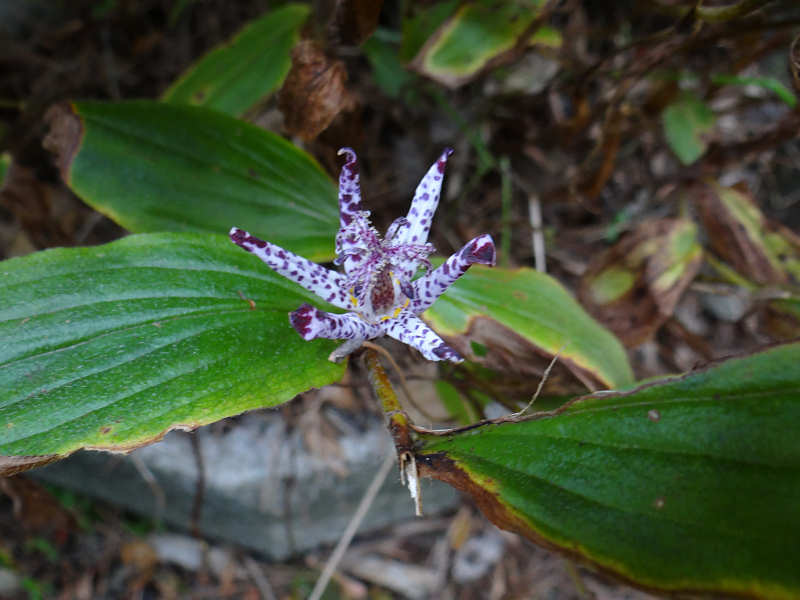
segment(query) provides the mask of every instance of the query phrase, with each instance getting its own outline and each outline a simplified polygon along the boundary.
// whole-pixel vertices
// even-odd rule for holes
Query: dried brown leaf
[[[761,284],[775,284],[800,283],[800,269],[794,269],[799,273],[793,273],[792,265],[800,264],[800,237],[781,225],[766,218],[748,191],[743,188],[727,188],[709,181],[706,185],[698,187],[695,197],[703,224],[709,237],[712,248],[718,256],[728,263],[740,274],[751,281]]]
[[[516,332],[490,318],[480,316],[471,318],[467,330],[463,336],[448,336],[447,341],[464,356],[472,356],[471,343],[477,343],[487,348],[483,357],[473,357],[474,361],[491,370],[503,373],[504,382],[509,384],[508,388],[513,388],[512,383],[538,381],[542,376],[553,358],[551,354],[537,347]],[[582,393],[587,389],[593,390],[603,388],[604,384],[597,375],[577,364],[565,356],[560,356],[555,366],[550,373],[544,387],[545,395],[566,395]]]
[[[58,533],[62,538],[77,527],[74,517],[62,505],[47,489],[37,482],[22,476],[17,477],[0,477],[0,492],[5,494],[11,499],[15,519],[24,526],[27,531],[42,534]]]
[[[69,171],[73,160],[80,146],[84,131],[82,122],[71,105],[64,103],[52,105],[45,115],[45,120],[49,127],[49,132],[43,141],[44,148],[55,155],[57,165],[65,182],[69,182]]]
[[[23,166],[13,160],[8,170],[0,192],[0,203],[16,217],[34,248],[58,245],[69,245],[74,243],[74,235],[90,211],[76,202],[66,188],[44,181],[33,168]]]
[[[355,108],[355,99],[346,87],[347,73],[344,64],[340,61],[329,57],[319,44],[310,40],[303,40],[296,45],[292,52],[292,66],[279,95],[278,103],[285,119],[285,128],[289,134],[299,136],[308,141],[312,140],[328,127],[339,113]]]

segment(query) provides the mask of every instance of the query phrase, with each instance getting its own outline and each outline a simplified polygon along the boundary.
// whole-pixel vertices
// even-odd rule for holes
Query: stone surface
[[[336,428],[347,430],[333,440],[335,451],[310,453],[304,440],[309,437],[297,428],[289,430],[279,413],[261,412],[241,416],[231,428],[205,427],[192,434],[171,431],[162,442],[138,450],[127,456],[85,451],[31,473],[36,478],[95,497],[184,529],[190,529],[198,470],[189,435],[197,435],[204,465],[205,489],[199,526],[203,536],[244,546],[277,560],[337,541],[387,452],[394,451],[383,423],[377,418],[368,419],[365,426],[348,425],[346,419],[336,419]],[[359,534],[413,517],[413,504],[395,470],[383,485],[361,527]],[[430,515],[458,504],[456,491],[439,482],[422,480],[425,513]],[[145,481],[150,473],[156,484]]]

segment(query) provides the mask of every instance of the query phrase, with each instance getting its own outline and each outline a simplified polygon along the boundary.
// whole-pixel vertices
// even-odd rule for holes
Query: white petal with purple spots
[[[230,230],[229,236],[231,240],[239,246],[257,256],[279,274],[291,280],[337,307],[344,309],[351,307],[344,285],[345,277],[339,273],[332,271],[271,243],[259,239],[245,231],[235,227]]]
[[[453,150],[449,148],[444,150],[437,160],[429,169],[416,188],[415,193],[407,218],[409,225],[402,233],[402,242],[412,244],[423,244],[427,241],[433,217],[438,206],[446,163]]]
[[[463,275],[472,264],[482,264],[494,266],[496,259],[495,245],[490,235],[484,234],[468,242],[458,253],[452,255],[441,265],[435,270],[411,283],[414,289],[413,297],[408,308],[412,313],[419,314],[426,310],[459,278]]]
[[[357,339],[361,341],[377,337],[383,333],[380,327],[365,322],[353,313],[336,314],[325,312],[306,303],[289,315],[290,322],[297,332],[306,340],[311,340],[316,338],[337,339]]]
[[[432,361],[447,360],[454,362],[462,362],[463,358],[449,346],[429,327],[421,320],[413,314],[404,310],[397,318],[385,322],[385,333],[394,338],[419,350],[425,358]]]

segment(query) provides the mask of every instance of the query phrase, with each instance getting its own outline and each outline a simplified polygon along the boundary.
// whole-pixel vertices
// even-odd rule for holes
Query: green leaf
[[[404,62],[409,62],[414,58],[428,39],[445,20],[453,14],[459,4],[459,0],[447,0],[442,2],[438,2],[417,11],[415,17],[404,19],[402,30],[402,41],[398,57]]]
[[[559,360],[607,387],[616,387],[633,382],[633,376],[624,349],[618,340],[584,311],[578,303],[560,283],[547,275],[528,268],[510,269],[473,266],[467,274],[456,282],[424,315],[438,333],[448,336],[470,335],[474,331],[479,320],[489,320],[492,326],[499,326],[498,337],[507,339],[511,336],[519,336],[537,350],[552,355],[559,353]],[[478,360],[470,344],[458,345],[468,358]],[[482,340],[477,340],[485,344],[497,346]]]
[[[675,102],[666,107],[662,114],[662,122],[667,142],[682,163],[686,165],[693,163],[704,153],[707,147],[707,141],[703,137],[713,129],[715,120],[714,115],[710,107],[694,94],[686,92]]]
[[[251,409],[279,404],[310,388],[322,386],[340,378],[344,369],[325,360],[336,341],[304,342],[291,327],[286,314],[308,300],[319,301],[219,235],[166,233],[134,235],[100,247],[49,250],[0,263],[0,454],[13,457],[36,456],[62,457],[79,448],[130,449],[156,440],[172,427],[196,427]]]
[[[10,154],[6,153],[2,153],[0,156],[0,189],[4,183],[6,174],[10,166],[11,162],[11,158]]]
[[[439,399],[451,418],[464,425],[477,421],[479,417],[475,410],[454,386],[446,381],[437,379],[434,383],[435,390]]]
[[[482,0],[465,4],[436,31],[428,40],[414,60],[414,66],[421,73],[443,84],[454,87],[469,81],[493,60],[513,50],[519,38],[535,20],[543,3],[538,0],[528,0],[520,2],[499,2],[495,0]]]
[[[246,26],[230,41],[212,50],[186,71],[164,94],[163,100],[173,103],[205,106],[237,117],[280,87],[291,66],[290,51],[297,41],[299,29],[309,15],[309,6],[304,4],[288,4],[263,16]]]
[[[175,105],[146,101],[114,103],[81,102],[51,119],[54,127],[47,142],[59,152],[64,181],[88,204],[133,232],[178,231],[206,231],[224,233],[235,225],[313,260],[331,259],[334,251],[333,240],[339,225],[335,186],[313,158],[280,137],[233,118],[205,108]]]
[[[668,592],[687,591],[764,598],[797,598],[800,594],[800,512],[800,438],[797,434],[800,412],[800,344],[794,343],[726,362],[704,371],[647,385],[623,393],[595,395],[579,399],[552,414],[517,422],[492,423],[443,436],[424,436],[416,460],[422,474],[437,477],[469,492],[492,520],[535,541],[581,557],[640,586]]]
[[[549,25],[542,25],[532,36],[530,40],[530,44],[542,47],[557,49],[561,48],[563,44],[563,35],[561,31]]]
[[[770,91],[791,108],[794,108],[797,104],[797,99],[793,92],[789,89],[779,80],[773,77],[746,77],[726,75],[717,75],[712,77],[712,83],[719,85],[735,85],[746,86],[753,85]]]
[[[362,44],[362,49],[371,65],[375,82],[388,97],[398,98],[401,94],[414,80],[414,76],[406,70],[404,65],[400,61],[395,46],[377,33]]]

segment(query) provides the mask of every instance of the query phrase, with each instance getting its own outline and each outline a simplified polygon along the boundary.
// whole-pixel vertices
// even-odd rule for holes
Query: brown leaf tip
[[[76,113],[73,105],[66,103],[59,103],[49,108],[45,115],[45,121],[49,127],[49,132],[43,140],[43,147],[55,155],[55,161],[64,182],[69,183],[71,165],[80,147],[84,133],[83,123]]]

